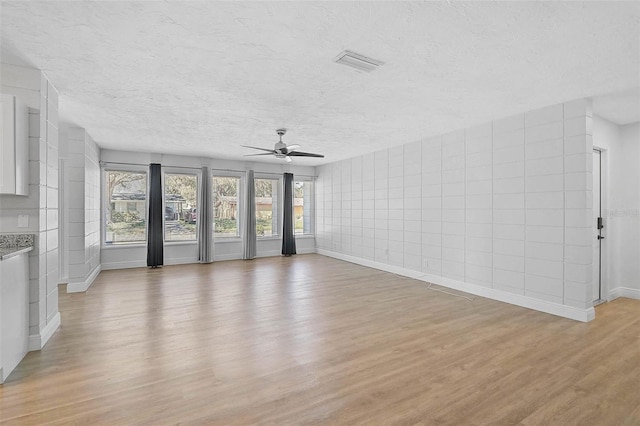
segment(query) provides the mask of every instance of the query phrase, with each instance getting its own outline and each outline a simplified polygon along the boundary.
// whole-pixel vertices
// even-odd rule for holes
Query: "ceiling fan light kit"
[[[244,156],[257,156],[272,155],[279,159],[283,159],[287,162],[292,162],[291,156],[303,157],[324,158],[324,155],[297,151],[301,146],[296,144],[286,145],[282,140],[282,138],[286,133],[288,129],[282,128],[276,130],[276,132],[279,136],[279,141],[275,144],[273,149],[268,149],[257,147],[242,145],[244,147],[260,150],[266,152],[254,154],[248,154]]]

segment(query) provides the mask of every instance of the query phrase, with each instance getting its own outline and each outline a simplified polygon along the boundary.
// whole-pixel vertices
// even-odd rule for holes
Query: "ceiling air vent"
[[[384,62],[370,58],[366,56],[347,50],[345,50],[338,55],[334,60],[336,63],[351,67],[357,70],[366,72],[370,72],[377,69],[379,66],[384,64]]]

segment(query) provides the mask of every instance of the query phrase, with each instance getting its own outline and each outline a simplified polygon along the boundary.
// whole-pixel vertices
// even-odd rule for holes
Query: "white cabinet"
[[[29,178],[28,151],[29,140],[28,131],[28,108],[14,96],[2,94],[0,106],[1,123],[0,136],[0,194],[28,195]]]
[[[0,260],[0,383],[4,382],[9,375],[27,353],[28,349],[29,317],[28,259],[28,253],[23,253],[5,260]]]

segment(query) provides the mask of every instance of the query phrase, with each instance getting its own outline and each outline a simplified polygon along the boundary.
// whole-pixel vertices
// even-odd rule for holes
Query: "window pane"
[[[239,212],[238,207],[238,198],[239,178],[235,177],[213,177],[213,182],[214,218],[215,224],[214,237],[239,237],[238,216]]]
[[[105,243],[111,244],[146,242],[146,213],[147,209],[146,200],[146,173],[119,171],[106,171],[107,196],[106,209],[106,230]]]
[[[256,232],[257,236],[271,236],[278,235],[277,224],[277,189],[280,181],[276,179],[255,179],[256,222]]]
[[[299,181],[294,183],[294,234],[312,234],[311,221],[312,216],[311,211],[312,182],[305,182]]]
[[[165,174],[165,210],[164,214],[165,230],[165,241],[185,241],[197,239],[196,227],[197,217],[197,177],[194,175],[178,174]]]

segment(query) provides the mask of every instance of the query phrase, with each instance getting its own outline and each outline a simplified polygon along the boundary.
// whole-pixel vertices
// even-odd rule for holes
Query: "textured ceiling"
[[[285,142],[301,144],[303,150],[327,154],[325,160],[295,159],[300,164],[312,165],[333,161],[571,99],[626,90],[640,86],[640,3],[636,2],[164,2],[2,2],[2,51],[44,71],[61,93],[60,105],[62,117],[87,129],[103,148],[238,158],[249,152],[241,144],[269,147],[276,141],[275,128],[288,127]],[[386,62],[378,71],[367,74],[331,62],[345,48]]]
[[[593,97],[593,112],[598,115],[607,119],[619,125],[624,125],[640,121],[640,88],[628,90],[620,92],[612,93]]]

